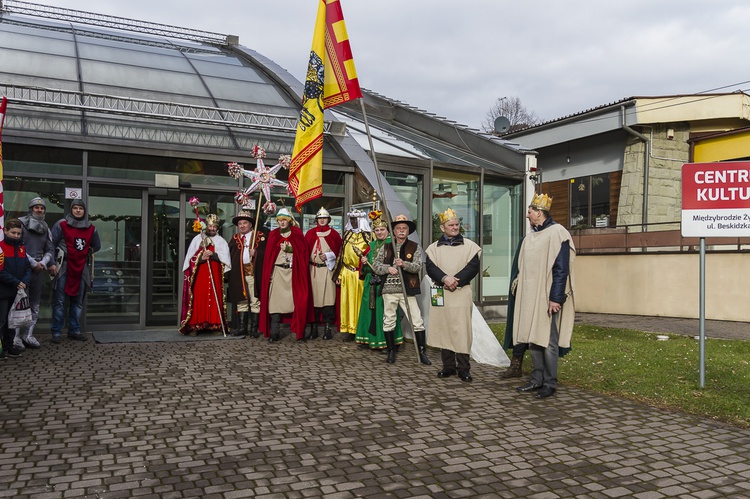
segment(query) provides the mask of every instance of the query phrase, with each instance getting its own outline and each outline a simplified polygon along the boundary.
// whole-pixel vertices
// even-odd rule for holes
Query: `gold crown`
[[[388,228],[388,225],[386,221],[381,218],[377,218],[372,221],[371,225],[373,229],[381,227]]]
[[[451,220],[457,220],[458,218],[457,213],[456,215],[455,211],[450,208],[449,208],[443,212],[438,214],[440,221],[441,225]]]
[[[535,193],[531,203],[531,206],[537,209],[546,211],[550,210],[553,198],[548,196],[547,194],[543,194],[539,195]]]
[[[374,229],[379,227],[383,227],[388,228],[387,222],[381,218],[383,213],[379,210],[373,210],[368,213],[368,218],[372,221],[371,226]]]
[[[206,218],[206,225],[213,225],[219,227],[220,223],[218,216],[215,214],[208,214]]]

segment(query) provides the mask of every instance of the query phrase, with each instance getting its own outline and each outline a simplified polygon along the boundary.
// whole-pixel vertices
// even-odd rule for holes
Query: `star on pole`
[[[251,179],[251,184],[243,191],[238,191],[235,196],[235,200],[239,205],[244,206],[247,202],[251,194],[259,190],[261,191],[261,200],[264,195],[267,202],[263,205],[263,212],[269,215],[275,213],[276,209],[276,205],[271,201],[271,189],[275,187],[284,187],[290,193],[288,183],[277,179],[275,175],[282,168],[288,169],[292,158],[288,155],[281,155],[277,164],[270,168],[266,167],[263,160],[265,156],[265,150],[257,145],[253,147],[252,155],[257,161],[256,168],[252,171],[244,169],[241,165],[235,162],[228,164],[228,169],[229,175],[236,179],[242,176]]]

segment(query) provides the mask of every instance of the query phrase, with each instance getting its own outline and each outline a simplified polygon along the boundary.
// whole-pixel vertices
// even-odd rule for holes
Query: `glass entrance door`
[[[101,240],[101,249],[94,256],[92,289],[86,300],[86,326],[95,329],[117,325],[140,324],[141,257],[142,189],[127,189],[120,186],[91,185],[88,200],[88,218],[95,226]]]
[[[148,230],[149,238],[147,250],[148,258],[148,264],[146,292],[146,326],[169,325],[176,325],[179,317],[179,288],[181,284],[180,251],[180,233],[181,217],[179,192],[162,196],[149,196],[149,211],[148,216],[151,223]]]
[[[204,218],[210,213],[217,214],[224,222],[219,234],[227,239],[234,233],[231,218],[234,214],[234,194],[189,192],[170,191],[166,193],[148,195],[148,225],[146,252],[148,256],[144,294],[145,326],[178,326],[180,313],[183,278],[182,266],[186,250],[196,234],[192,229],[196,209],[186,201],[194,195],[201,200],[197,208],[199,215]]]
[[[195,211],[187,202],[187,193],[169,189],[145,189],[137,187],[130,188],[117,185],[90,184],[89,189],[89,218],[96,227],[103,246],[95,256],[93,289],[87,298],[86,315],[86,327],[94,330],[139,329],[157,326],[177,328],[179,322],[182,276],[181,266],[187,246],[195,235],[192,229]],[[234,232],[231,220],[235,209],[233,195],[228,193],[191,193],[200,197],[199,214],[203,219],[209,213],[218,214],[224,223],[219,234],[228,239]]]

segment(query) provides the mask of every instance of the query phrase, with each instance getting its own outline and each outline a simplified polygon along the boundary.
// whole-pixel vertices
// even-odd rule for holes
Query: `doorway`
[[[181,238],[180,234],[181,220],[185,217],[181,212],[180,193],[175,191],[160,195],[149,195],[147,204],[149,225],[147,231],[146,253],[148,257],[146,262],[145,311],[145,326],[176,325],[179,314],[179,285],[182,281],[180,265],[182,249],[180,244]]]
[[[92,288],[86,299],[86,328],[97,329],[121,326],[138,327],[141,323],[141,293],[143,272],[141,255],[143,236],[142,189],[129,189],[121,186],[101,185],[91,185],[88,200],[88,218],[95,226],[101,241],[101,249],[94,255]]]
[[[132,188],[120,186],[91,184],[89,188],[89,218],[96,227],[102,244],[101,250],[95,254],[92,289],[87,298],[85,319],[87,328],[92,330],[131,329],[143,329],[155,326],[176,326],[178,318],[178,292],[180,255],[182,251],[180,226],[186,215],[181,212],[180,194],[178,190]]]
[[[186,199],[193,196],[199,197],[201,201],[197,208],[202,219],[209,213],[218,214],[223,223],[219,234],[228,240],[234,232],[231,219],[235,211],[234,194],[218,192],[189,193],[175,189],[132,187],[118,185],[90,184],[88,198],[89,218],[96,227],[103,246],[95,256],[93,288],[87,299],[85,325],[88,330],[124,330],[172,327],[177,328],[179,321],[183,278],[182,267],[186,249],[196,233],[191,230],[196,214]]]

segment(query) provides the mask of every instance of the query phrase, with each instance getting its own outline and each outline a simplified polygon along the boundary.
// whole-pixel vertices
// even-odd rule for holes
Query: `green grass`
[[[701,390],[699,382],[699,341],[691,337],[670,334],[668,341],[657,341],[655,333],[646,333],[632,330],[586,325],[575,325],[572,342],[573,350],[559,361],[559,378],[561,384],[585,389],[604,394],[616,396],[670,410],[679,411],[723,421],[741,427],[750,428],[750,342],[709,339],[705,341],[705,387]],[[502,342],[505,324],[492,324],[491,328]],[[527,354],[524,364],[524,372],[530,371],[531,364]]]

